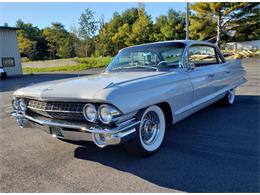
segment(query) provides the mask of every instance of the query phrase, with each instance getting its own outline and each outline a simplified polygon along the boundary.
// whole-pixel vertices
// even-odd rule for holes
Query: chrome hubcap
[[[159,134],[160,126],[160,121],[158,116],[156,112],[152,111],[149,111],[143,118],[143,119],[141,122],[141,137],[144,144],[149,145],[153,144],[156,140]]]
[[[235,91],[236,90],[232,89],[228,91],[228,100],[230,104],[231,102],[231,105],[234,101],[235,97]]]

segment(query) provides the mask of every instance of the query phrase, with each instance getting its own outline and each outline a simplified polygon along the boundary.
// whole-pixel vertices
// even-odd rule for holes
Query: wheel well
[[[173,120],[173,118],[172,111],[170,106],[167,102],[164,102],[157,104],[163,111],[165,116],[166,122],[166,124],[172,124]]]

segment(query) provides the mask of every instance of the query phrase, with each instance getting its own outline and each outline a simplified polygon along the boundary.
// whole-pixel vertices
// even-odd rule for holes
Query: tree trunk
[[[88,57],[88,43],[86,41],[85,52],[86,57]]]
[[[219,48],[220,46],[220,44],[221,40],[220,42],[221,34],[221,16],[219,12],[219,15],[217,17],[217,31],[216,40],[216,44]]]

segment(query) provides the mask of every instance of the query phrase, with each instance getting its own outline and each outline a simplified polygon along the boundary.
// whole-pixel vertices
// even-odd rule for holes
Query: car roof
[[[153,46],[168,46],[178,44],[182,44],[188,46],[195,44],[200,44],[207,45],[211,46],[216,47],[216,45],[212,43],[205,41],[189,40],[172,40],[168,41],[164,41],[148,43],[137,45],[132,46],[121,49],[123,50],[128,49],[132,49],[140,47]]]

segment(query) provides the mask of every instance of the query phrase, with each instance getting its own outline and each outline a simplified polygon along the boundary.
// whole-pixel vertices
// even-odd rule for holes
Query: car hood
[[[164,74],[164,72],[117,72],[115,73],[103,73],[98,75],[84,76],[76,78],[65,79],[56,81],[46,82],[25,87],[18,90],[14,92],[14,96],[20,96],[27,97],[44,100],[64,100],[68,99],[70,100],[77,99],[82,99],[91,100],[95,99],[95,94],[102,90],[113,86],[135,81],[139,79],[143,79],[148,77],[152,77],[158,75]]]

